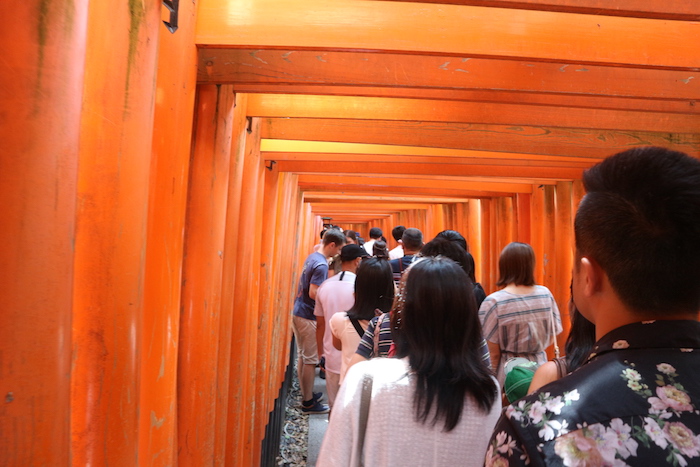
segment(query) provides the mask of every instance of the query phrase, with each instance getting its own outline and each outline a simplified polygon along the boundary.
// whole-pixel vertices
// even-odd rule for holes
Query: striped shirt
[[[498,380],[503,385],[503,364],[510,358],[518,356],[523,357],[541,364],[547,361],[545,350],[553,341],[554,336],[562,332],[561,317],[556,303],[550,291],[545,286],[535,285],[532,293],[521,295],[514,294],[501,290],[487,296],[480,308],[479,313],[482,324],[484,337],[490,342],[499,345],[502,355],[498,370]],[[553,321],[555,330],[551,329]]]
[[[356,353],[367,359],[375,357],[387,357],[393,340],[391,332],[391,324],[389,315],[387,313],[380,326],[378,347],[379,355],[374,355],[374,340],[375,330],[379,317],[376,317],[371,320],[357,348]],[[482,339],[480,346],[480,352],[482,355],[482,360],[490,369],[491,365],[489,350],[485,339]]]

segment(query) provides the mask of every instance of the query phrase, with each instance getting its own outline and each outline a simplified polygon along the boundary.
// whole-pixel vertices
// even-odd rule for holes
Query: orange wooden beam
[[[695,3],[691,0],[672,0],[665,2],[641,2],[637,0],[618,0],[612,3],[607,0],[549,0],[545,1],[539,0],[422,0],[426,3],[433,3],[467,5],[495,7],[581,13],[599,15],[627,16],[632,17],[696,21],[700,20],[700,13]],[[388,0],[392,1],[407,1],[405,0]]]
[[[494,151],[505,149],[526,154],[545,154],[603,158],[633,146],[652,145],[664,146],[700,157],[700,133],[688,134],[676,134],[645,132],[592,130],[479,124],[402,122],[394,121],[366,120],[305,119],[268,118],[263,120],[262,138],[382,144]]]
[[[432,175],[458,176],[501,177],[553,179],[573,179],[581,177],[584,168],[552,167],[542,166],[536,167],[528,166],[510,167],[502,165],[494,166],[463,164],[399,163],[395,162],[319,161],[278,161],[275,167],[280,171],[302,173],[353,174],[359,173],[372,174]]]
[[[333,183],[326,182],[312,178],[299,181],[299,186],[302,190],[318,192],[323,191],[334,193],[376,193],[386,195],[392,195],[403,196],[416,194],[427,196],[434,196],[482,198],[487,198],[495,196],[507,196],[513,193],[482,190],[462,189],[453,189],[438,187],[433,187],[377,186],[355,183],[344,183],[340,181]]]
[[[483,89],[450,89],[419,87],[391,87],[389,83],[385,87],[373,86],[294,84],[237,84],[224,79],[223,83],[231,84],[236,92],[245,93],[322,95],[339,96],[386,97],[418,99],[426,99],[450,101],[468,101],[479,102],[485,105],[496,103],[547,105],[574,108],[639,111],[648,112],[677,113],[695,115],[700,113],[700,106],[696,105],[696,97],[689,97],[684,99],[669,99],[653,97],[625,97],[564,93],[544,93]],[[700,90],[686,86],[683,88],[674,86],[674,90],[684,91],[691,96],[697,96]],[[667,73],[680,73],[685,75],[678,83],[693,83],[688,73],[671,71]],[[638,75],[633,79],[637,81],[648,70],[636,69],[629,75]],[[213,83],[217,80],[202,80],[201,83]],[[513,85],[520,84],[521,80],[512,80]],[[653,86],[643,86],[648,92]],[[608,81],[600,85],[610,87]],[[583,92],[582,88],[573,92]],[[622,81],[630,85],[631,81]],[[665,73],[665,69],[658,72]]]
[[[595,130],[647,131],[677,133],[694,133],[700,128],[700,114],[692,115],[668,113],[572,108],[557,106],[527,105],[522,104],[466,102],[369,97],[292,95],[274,94],[254,94],[249,97],[248,115],[259,117],[285,117],[389,120],[431,122],[449,122],[565,128],[579,128]]]
[[[379,51],[341,51],[265,48],[200,48],[198,63],[198,80],[202,82],[234,84],[237,91],[268,92],[283,86],[298,87],[297,93],[313,94],[346,93],[361,95],[367,89],[378,89],[381,94],[397,97],[406,89],[410,97],[432,98],[429,92],[440,93],[434,97],[455,100],[497,101],[503,93],[508,93],[504,102],[537,101],[550,104],[592,107],[587,99],[598,97],[677,99],[685,101],[682,110],[691,112],[695,110],[688,102],[700,96],[700,77],[696,71],[595,65],[568,61],[555,63],[520,60],[451,55],[402,54]],[[616,100],[609,99],[599,107],[614,108]],[[319,86],[328,86],[326,93],[314,90]]]
[[[672,27],[662,20],[587,15],[546,11],[518,10],[468,6],[389,2],[362,2],[330,3],[319,0],[309,0],[301,6],[296,0],[269,0],[245,1],[204,0],[199,6],[197,22],[197,44],[202,47],[216,46],[302,48],[316,48],[320,44],[329,49],[375,50],[499,57],[592,64],[596,63],[690,69],[696,68],[700,58],[700,50],[697,46],[698,25],[690,21],[676,21]]]

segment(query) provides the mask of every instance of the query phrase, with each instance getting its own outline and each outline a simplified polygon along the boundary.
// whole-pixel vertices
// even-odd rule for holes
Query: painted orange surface
[[[90,3],[88,20],[80,146],[73,316],[73,352],[71,416],[72,440],[72,462],[76,465],[136,465],[138,453],[140,370],[142,349],[143,291],[147,242],[146,235],[152,141],[154,88],[156,72],[160,3],[153,0],[134,5],[103,3]]]
[[[0,226],[0,300],[3,304],[0,316],[0,465],[11,467],[33,465],[67,466],[70,462],[70,397],[73,264],[80,122],[86,43],[87,1],[46,2],[29,0],[22,2],[0,2],[0,15],[8,20],[0,30],[0,46],[3,68],[0,81],[0,196],[3,205]],[[52,20],[46,21],[47,8]]]
[[[214,460],[215,432],[212,427],[217,417],[222,415],[217,411],[219,336],[220,331],[222,274],[225,231],[226,196],[228,188],[233,108],[233,92],[222,87],[212,86],[199,86],[196,108],[196,119],[188,201],[184,253],[181,326],[179,341],[178,384],[178,463],[185,465],[199,465],[212,464]]]
[[[548,11],[531,11],[452,5],[429,5],[418,3],[389,2],[357,3],[330,3],[319,0],[305,2],[302,9],[296,0],[259,0],[253,3],[243,1],[205,0],[200,6],[197,24],[197,43],[202,46],[262,46],[316,48],[322,43],[324,48],[399,51],[425,53],[464,54],[468,57],[476,56],[521,57],[544,61],[561,60],[583,63],[603,63],[625,65],[651,65],[657,67],[693,68],[697,66],[700,51],[696,46],[698,24],[691,21],[677,21],[672,29],[662,20],[559,13]],[[668,50],[677,50],[678,54],[669,54]]]
[[[196,50],[193,44],[194,24],[194,4],[182,1],[179,30],[172,35],[163,24],[159,25],[159,42],[153,130],[152,166],[150,182],[144,301],[143,325],[139,419],[139,464],[146,466],[168,466],[176,463],[178,445],[177,440],[177,362],[179,339],[182,269],[186,203],[190,160],[195,91],[195,78],[192,64],[196,57]]]

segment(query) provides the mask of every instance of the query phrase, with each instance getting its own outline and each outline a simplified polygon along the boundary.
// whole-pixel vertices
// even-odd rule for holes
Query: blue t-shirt
[[[320,286],[322,282],[326,280],[328,273],[328,263],[326,257],[322,254],[318,252],[314,252],[306,258],[299,281],[297,294],[295,298],[293,313],[296,316],[311,320],[316,320],[314,313],[315,301],[309,297],[310,284]]]

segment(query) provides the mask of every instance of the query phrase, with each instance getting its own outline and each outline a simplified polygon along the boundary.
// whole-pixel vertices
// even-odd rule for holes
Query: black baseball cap
[[[356,244],[349,244],[342,247],[340,255],[341,261],[351,261],[359,257],[368,257],[369,255],[366,250],[362,247]]]

